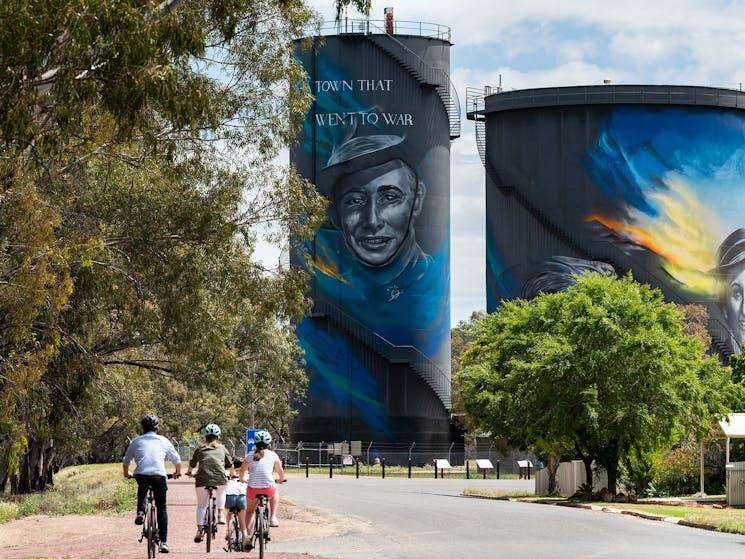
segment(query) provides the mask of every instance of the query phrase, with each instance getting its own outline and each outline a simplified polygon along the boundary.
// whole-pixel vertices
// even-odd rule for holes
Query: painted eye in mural
[[[732,284],[730,287],[730,298],[734,301],[741,302],[743,298],[743,289],[741,285],[737,284]]]
[[[341,201],[343,206],[347,208],[357,208],[365,206],[367,203],[367,197],[359,192],[352,192],[344,195]]]
[[[389,185],[381,188],[378,193],[378,199],[379,203],[384,204],[390,205],[399,203],[403,201],[405,197],[403,192],[399,188],[395,186]]]

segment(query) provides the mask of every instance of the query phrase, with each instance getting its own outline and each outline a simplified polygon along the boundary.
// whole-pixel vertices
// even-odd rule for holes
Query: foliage
[[[700,445],[691,440],[686,440],[680,445],[673,449],[662,458],[656,478],[653,484],[657,496],[670,496],[691,495],[700,491]],[[724,451],[722,443],[710,439],[704,447],[704,484],[706,492],[710,494],[720,494],[724,492],[725,479],[724,474]]]
[[[655,483],[658,477],[662,460],[664,453],[660,451],[657,452],[653,451],[641,452],[637,447],[632,447],[627,455],[622,460],[622,482],[628,493],[636,496],[647,497],[659,495],[659,491]]]
[[[342,14],[346,8],[351,5],[364,15],[369,15],[372,4],[371,0],[335,0],[336,16],[336,21],[340,21],[342,17]]]
[[[712,421],[728,411],[727,406],[735,391],[728,372],[717,360],[705,356],[701,340],[683,335],[681,313],[664,301],[659,291],[633,281],[631,275],[621,278],[591,274],[580,277],[565,293],[542,294],[530,302],[521,300],[504,302],[497,312],[485,318],[478,326],[478,338],[466,353],[460,381],[465,408],[487,430],[508,440],[515,448],[556,449],[583,459],[589,479],[593,460],[608,472],[610,490],[615,493],[619,462],[635,448],[640,454],[668,448],[683,432],[701,436],[707,432]]]
[[[57,477],[55,484],[43,494],[38,493],[26,495],[3,496],[0,500],[0,524],[34,514],[58,515],[63,514],[95,514],[104,511],[108,513],[118,513],[131,508],[136,496],[136,484],[131,480],[125,480],[121,475],[121,463],[116,464],[75,466],[62,469]]]
[[[465,351],[474,340],[477,332],[476,326],[487,314],[483,311],[473,311],[469,319],[459,321],[457,325],[451,329],[451,350],[452,398],[452,412],[457,421],[467,429],[473,424],[466,413],[461,399],[457,373],[462,369],[462,357]]]
[[[593,496],[593,484],[590,482],[584,482],[577,487],[574,497],[581,500],[591,500]]]
[[[0,6],[0,88],[0,312],[0,490],[9,478],[15,493],[44,489],[54,466],[73,460],[118,458],[144,410],[165,413],[167,429],[177,431],[183,426],[171,398],[191,403],[205,395],[205,405],[224,406],[236,424],[248,421],[238,405],[245,394],[245,364],[250,362],[278,397],[255,403],[285,431],[293,415],[286,396],[302,393],[305,384],[290,322],[305,312],[305,276],[283,266],[267,268],[254,258],[259,238],[299,247],[324,217],[324,201],[291,170],[275,166],[274,158],[291,139],[311,100],[294,57],[292,40],[314,17],[304,4],[277,0],[191,0],[106,2],[10,0]],[[188,421],[212,421],[214,413],[193,414]]]

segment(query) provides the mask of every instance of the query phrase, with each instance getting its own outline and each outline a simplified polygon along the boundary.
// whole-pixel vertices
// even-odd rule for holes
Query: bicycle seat
[[[208,490],[215,491],[217,488],[217,486],[205,486],[205,489]]]

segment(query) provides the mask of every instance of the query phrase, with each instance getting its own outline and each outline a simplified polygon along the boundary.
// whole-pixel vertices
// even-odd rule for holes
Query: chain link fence
[[[378,465],[383,458],[387,466],[416,467],[434,467],[435,460],[445,459],[454,468],[465,468],[466,459],[472,463],[479,459],[488,459],[496,469],[498,462],[502,474],[520,474],[518,460],[529,460],[535,463],[535,457],[531,452],[519,451],[498,451],[490,441],[478,440],[476,444],[468,445],[461,443],[442,444],[424,443],[414,441],[397,443],[378,443],[374,441],[364,441],[273,443],[272,448],[281,458],[287,469],[326,466],[330,464],[341,467],[350,465],[350,460],[359,460],[361,466]],[[188,462],[200,442],[181,442],[173,441],[182,460]],[[245,457],[245,441],[231,439],[221,441],[235,457]]]

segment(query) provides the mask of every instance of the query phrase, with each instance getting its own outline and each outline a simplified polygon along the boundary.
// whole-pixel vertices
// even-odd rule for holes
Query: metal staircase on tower
[[[388,33],[382,28],[377,27],[374,23],[368,22],[366,37],[371,42],[395,60],[403,67],[421,84],[433,86],[437,92],[445,108],[448,118],[451,141],[461,136],[461,115],[460,102],[455,88],[447,72],[441,69],[430,66],[420,57],[392,35]]]
[[[451,410],[451,388],[450,379],[441,368],[415,347],[410,345],[396,345],[370,329],[334,304],[320,298],[313,301],[313,315],[327,317],[368,346],[381,356],[391,363],[406,363],[414,370],[437,395],[447,410]]]

